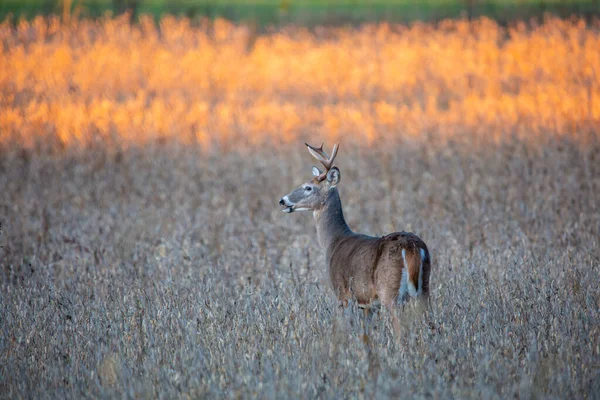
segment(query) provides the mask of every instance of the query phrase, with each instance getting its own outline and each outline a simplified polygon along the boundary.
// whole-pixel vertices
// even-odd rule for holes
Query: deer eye
[[[312,191],[312,187],[308,186],[307,186],[303,189],[308,192]]]

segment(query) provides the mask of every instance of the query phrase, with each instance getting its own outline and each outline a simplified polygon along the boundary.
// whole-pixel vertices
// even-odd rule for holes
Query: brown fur
[[[353,233],[339,237],[331,245],[327,252],[327,258],[331,282],[341,302],[346,302],[351,297],[355,298],[360,305],[368,306],[375,300],[379,299],[384,306],[391,307],[397,301],[402,277],[403,268],[408,268],[409,278],[418,290],[418,281],[421,262],[420,248],[424,249],[426,256],[423,264],[422,293],[427,296],[430,270],[429,255],[426,245],[421,239],[412,233],[398,232],[379,238]],[[406,250],[406,259],[407,267],[403,264],[402,249]]]
[[[307,145],[312,155],[326,167],[326,172],[321,172],[314,166],[313,171],[314,179],[305,183],[280,199],[279,205],[288,213],[298,210],[312,210],[317,224],[317,231],[321,244],[325,249],[331,283],[342,305],[346,305],[353,297],[362,307],[370,307],[376,299],[387,307],[391,307],[397,302],[405,269],[407,277],[407,295],[410,294],[408,282],[426,299],[429,291],[430,257],[426,245],[417,235],[405,232],[397,232],[381,237],[373,237],[352,232],[344,219],[341,201],[336,187],[340,180],[340,170],[332,165],[338,149],[337,143],[330,157],[324,152],[322,146],[318,148]],[[425,254],[421,257],[421,249]]]

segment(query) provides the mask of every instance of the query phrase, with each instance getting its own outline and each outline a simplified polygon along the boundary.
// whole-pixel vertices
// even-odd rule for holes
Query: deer
[[[312,170],[313,179],[304,183],[280,199],[279,204],[283,212],[312,211],[316,224],[318,240],[325,253],[330,282],[336,294],[341,308],[347,308],[350,301],[355,301],[365,312],[378,308],[382,305],[389,309],[404,304],[412,297],[428,301],[431,263],[429,251],[424,241],[415,234],[407,232],[396,232],[380,237],[375,237],[353,232],[346,223],[337,186],[341,178],[340,170],[333,164],[339,149],[339,143],[335,143],[330,157],[323,149],[323,144],[318,148],[305,143],[311,155],[323,165],[324,171],[313,165]]]

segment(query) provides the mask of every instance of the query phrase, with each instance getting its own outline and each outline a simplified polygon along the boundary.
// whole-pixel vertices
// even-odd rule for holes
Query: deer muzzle
[[[290,213],[294,211],[294,208],[295,204],[291,202],[290,201],[288,197],[289,196],[284,196],[284,197],[280,199],[279,204],[282,209],[283,212]]]

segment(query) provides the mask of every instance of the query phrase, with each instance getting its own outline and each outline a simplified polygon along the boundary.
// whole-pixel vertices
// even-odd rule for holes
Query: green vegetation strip
[[[261,25],[293,23],[308,24],[377,21],[383,20],[405,22],[416,20],[430,21],[446,18],[457,18],[463,16],[487,16],[501,21],[537,17],[549,12],[560,16],[600,14],[600,1],[590,0],[563,1],[553,0],[505,0],[485,1],[443,0],[418,1],[412,0],[377,0],[373,1],[345,0],[320,1],[316,0],[260,0],[256,1],[240,0],[177,0],[173,1],[161,0],[97,0],[77,1],[67,1],[69,14],[86,17],[100,17],[107,13],[118,14],[126,10],[133,10],[135,15],[148,14],[158,18],[165,14],[183,15],[192,18],[200,17],[225,18],[235,21],[252,21]],[[38,15],[63,14],[64,1],[59,0],[5,0],[0,3],[0,19],[11,15],[15,18],[31,18]]]

